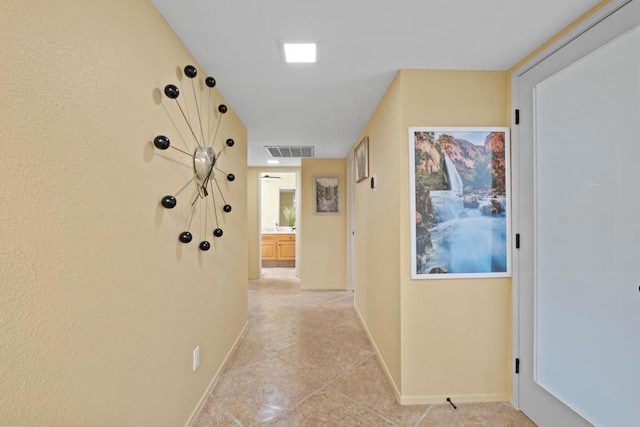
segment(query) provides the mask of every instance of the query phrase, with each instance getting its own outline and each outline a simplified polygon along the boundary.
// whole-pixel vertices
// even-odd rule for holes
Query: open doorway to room
[[[299,203],[298,180],[298,173],[294,171],[281,172],[275,171],[261,171],[260,176],[260,201],[259,205],[260,213],[260,233],[261,255],[260,264],[262,277],[276,277],[280,276],[293,277],[298,276],[297,267],[299,255],[297,232],[299,219],[298,210]]]

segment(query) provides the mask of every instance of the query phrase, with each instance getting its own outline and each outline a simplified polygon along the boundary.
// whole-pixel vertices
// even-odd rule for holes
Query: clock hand
[[[215,160],[211,165],[209,170],[201,186],[201,187],[203,190],[203,191],[205,198],[208,194],[207,188],[206,188],[208,183],[209,183],[212,172],[215,165]]]

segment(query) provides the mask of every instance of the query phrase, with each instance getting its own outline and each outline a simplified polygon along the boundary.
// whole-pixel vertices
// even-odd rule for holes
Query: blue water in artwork
[[[430,230],[433,249],[430,257],[423,260],[423,271],[427,272],[436,267],[444,268],[448,273],[480,273],[507,272],[506,233],[506,219],[505,215],[485,216],[479,216],[476,209],[463,209],[463,216],[439,223]]]
[[[464,208],[462,196],[462,182],[454,165],[447,156],[445,160],[451,189],[443,191],[431,191],[431,202],[435,217],[436,225],[429,230],[433,247],[429,255],[422,258],[422,271],[429,273],[433,268],[435,273],[498,273],[507,271],[506,222],[506,199],[491,197],[480,198],[477,208]],[[487,214],[495,203],[500,207],[499,213]]]

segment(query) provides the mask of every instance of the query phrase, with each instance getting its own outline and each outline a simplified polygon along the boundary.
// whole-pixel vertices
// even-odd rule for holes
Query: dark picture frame
[[[364,137],[356,147],[354,151],[355,177],[357,183],[358,183],[369,177],[369,137]]]

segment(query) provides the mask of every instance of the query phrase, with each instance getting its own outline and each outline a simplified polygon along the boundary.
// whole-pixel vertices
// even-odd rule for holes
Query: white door
[[[638,256],[640,252],[640,185],[637,177],[640,172],[640,26],[640,0],[633,0],[515,80],[516,106],[520,112],[520,124],[514,130],[514,159],[515,229],[520,235],[520,247],[514,256],[515,313],[519,320],[515,347],[520,369],[514,399],[517,406],[540,426],[602,426],[623,427],[640,425],[637,405],[640,400],[640,273]],[[609,8],[613,11],[621,2]]]

